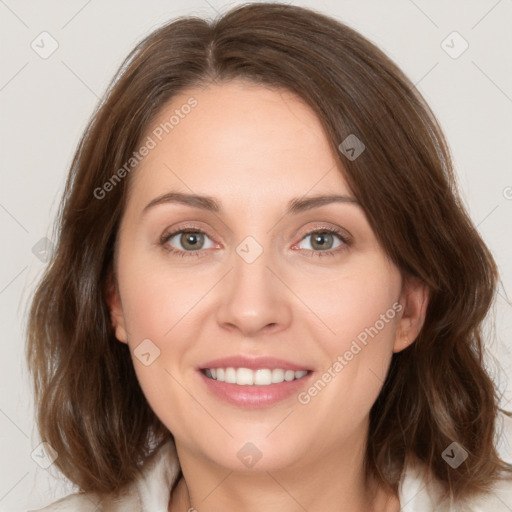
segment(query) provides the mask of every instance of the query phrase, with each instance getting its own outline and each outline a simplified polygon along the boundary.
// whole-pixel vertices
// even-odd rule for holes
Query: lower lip
[[[313,372],[309,372],[305,377],[291,381],[285,381],[264,386],[248,385],[239,385],[230,383],[222,382],[206,377],[202,371],[198,371],[209,390],[219,398],[235,406],[249,408],[261,408],[271,406],[294,395],[297,396],[300,391],[311,378]]]

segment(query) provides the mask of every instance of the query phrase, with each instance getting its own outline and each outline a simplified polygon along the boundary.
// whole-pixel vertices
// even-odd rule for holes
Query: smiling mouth
[[[207,378],[218,381],[243,386],[268,386],[272,384],[278,384],[284,382],[289,382],[303,378],[311,371],[305,370],[297,370],[299,371],[280,369],[281,368],[269,369],[265,368],[253,370],[248,368],[240,367],[238,368],[229,367],[225,368],[208,368],[200,370]]]

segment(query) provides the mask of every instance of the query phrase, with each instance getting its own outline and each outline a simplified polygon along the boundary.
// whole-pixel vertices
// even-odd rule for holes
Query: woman
[[[56,253],[36,293],[31,310],[27,356],[33,372],[41,437],[55,451],[57,467],[82,491],[46,507],[44,511],[316,510],[364,511],[512,510],[511,468],[500,458],[495,441],[509,418],[500,412],[496,387],[484,368],[481,327],[494,295],[498,272],[492,257],[460,203],[447,146],[434,116],[414,86],[381,51],[349,27],[314,11],[282,4],[253,4],[234,9],[212,24],[197,18],[181,18],[155,31],[137,46],[124,63],[84,135],[73,161],[59,218],[60,236]]]

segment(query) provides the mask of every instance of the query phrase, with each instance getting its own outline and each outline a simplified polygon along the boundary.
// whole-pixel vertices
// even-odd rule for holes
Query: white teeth
[[[295,379],[295,372],[291,370],[286,370],[284,375],[284,379],[287,381],[291,381]]]
[[[259,369],[254,372],[254,384],[257,385],[268,385],[272,383],[272,371],[268,369]]]
[[[225,374],[224,379],[226,383],[236,383],[237,381],[236,369],[230,367],[225,369]]]
[[[253,385],[254,381],[254,373],[252,370],[245,368],[238,368],[236,371],[236,383],[239,385]]]
[[[276,369],[272,370],[272,383],[280,383],[284,381],[284,375],[285,371],[281,369]]]
[[[278,369],[260,369],[254,370],[242,367],[238,368],[229,367],[227,368],[214,368],[205,370],[206,376],[215,380],[222,382],[231,383],[239,385],[249,385],[264,386],[277,383],[287,382],[302,378],[309,372],[305,370],[298,371]]]

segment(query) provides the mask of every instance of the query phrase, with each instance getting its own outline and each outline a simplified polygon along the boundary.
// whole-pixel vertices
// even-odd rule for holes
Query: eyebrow
[[[142,215],[146,214],[148,211],[158,205],[172,203],[177,203],[212,212],[219,213],[222,209],[220,204],[214,197],[194,194],[175,192],[169,192],[151,200],[143,209]],[[285,214],[295,214],[332,203],[345,203],[359,205],[358,201],[354,198],[346,195],[319,195],[309,197],[295,198],[289,201],[287,207]]]

